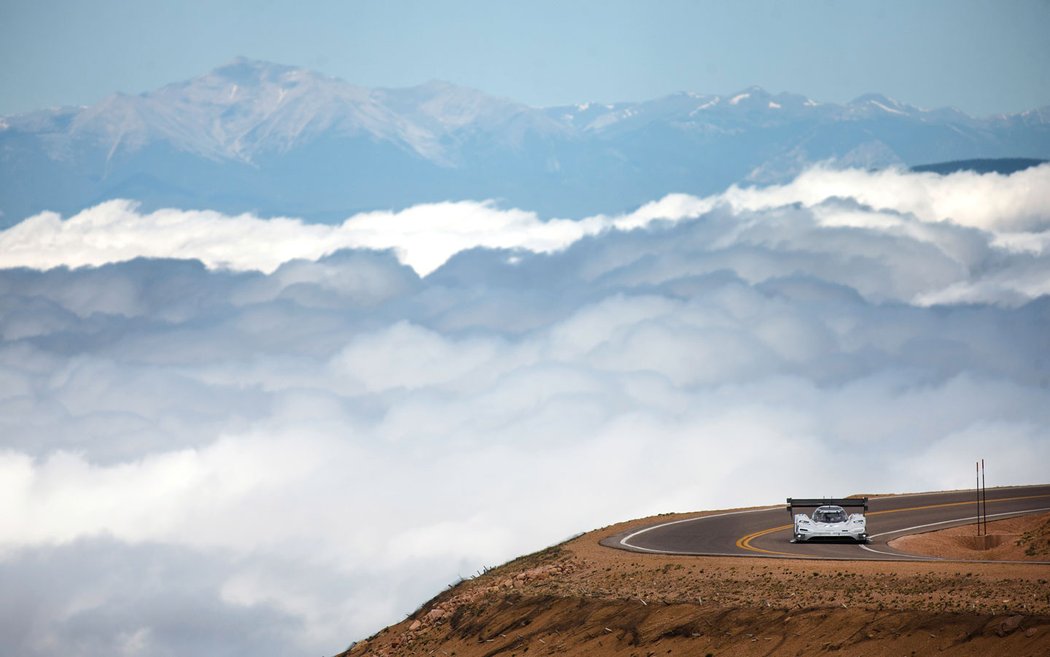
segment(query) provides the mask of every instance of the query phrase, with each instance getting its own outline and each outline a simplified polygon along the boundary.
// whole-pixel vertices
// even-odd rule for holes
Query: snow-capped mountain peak
[[[916,108],[898,101],[885,95],[874,93],[867,93],[856,98],[847,105],[852,109],[861,111],[868,110],[876,110],[888,114],[900,116],[908,116],[920,110]]]
[[[134,198],[146,203],[336,218],[347,211],[453,198],[490,198],[558,214],[620,211],[670,192],[708,193],[742,181],[780,182],[818,161],[860,166],[906,165],[977,158],[1050,156],[1050,109],[977,120],[951,109],[923,110],[878,94],[866,94],[845,105],[816,102],[804,96],[750,87],[727,94],[681,92],[642,102],[591,102],[541,109],[448,82],[435,80],[403,89],[364,88],[305,69],[240,58],[197,77],[138,95],[114,94],[96,105],[45,110],[0,119],[0,153],[4,153],[0,190],[0,223],[15,221],[47,208],[66,213],[109,198]]]

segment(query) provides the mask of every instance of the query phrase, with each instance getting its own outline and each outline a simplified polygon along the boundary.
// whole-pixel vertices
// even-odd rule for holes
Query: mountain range
[[[399,208],[428,201],[485,199],[561,217],[624,211],[671,192],[707,194],[734,184],[782,182],[815,162],[870,168],[978,158],[1050,158],[1050,107],[1015,114],[976,118],[951,108],[924,110],[874,93],[842,105],[818,102],[797,94],[772,94],[756,86],[728,95],[680,93],[649,101],[536,108],[437,80],[411,88],[364,88],[305,69],[240,58],[204,75],[138,95],[115,94],[93,106],[56,108],[0,118],[0,226],[8,226],[45,209],[67,214],[118,196],[140,201],[146,210],[164,206],[304,217],[314,221],[337,221],[362,210]]]

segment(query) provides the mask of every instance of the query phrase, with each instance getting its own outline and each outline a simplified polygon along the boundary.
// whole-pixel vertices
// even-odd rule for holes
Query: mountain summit
[[[681,93],[650,101],[535,108],[439,80],[402,89],[364,88],[305,69],[239,58],[201,76],[139,95],[116,94],[93,106],[41,111],[0,119],[0,225],[10,225],[44,209],[68,213],[114,197],[135,198],[147,206],[206,207],[227,212],[298,215],[317,220],[338,220],[358,210],[397,207],[426,201],[491,198],[556,217],[625,210],[670,192],[710,193],[735,182],[781,182],[817,160],[867,168],[975,158],[1050,156],[1050,110],[978,120],[951,109],[927,111],[872,93],[844,105],[817,102],[802,96],[750,87],[728,95]]]

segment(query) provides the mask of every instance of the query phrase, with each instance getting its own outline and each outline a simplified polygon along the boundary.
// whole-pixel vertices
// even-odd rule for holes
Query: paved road
[[[877,497],[869,499],[868,530],[871,540],[867,546],[850,543],[791,543],[792,521],[786,505],[710,515],[698,518],[663,523],[606,538],[601,543],[608,546],[645,552],[718,556],[722,555],[846,559],[926,559],[894,550],[887,541],[902,535],[974,523],[976,516],[975,490]],[[1050,510],[1050,485],[987,489],[987,512],[989,521],[1020,514]]]

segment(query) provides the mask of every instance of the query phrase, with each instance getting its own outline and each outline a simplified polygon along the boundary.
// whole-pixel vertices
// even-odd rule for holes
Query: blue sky
[[[60,104],[90,104],[115,91],[136,93],[200,74],[238,55],[303,66],[367,86],[402,86],[440,78],[539,106],[591,100],[639,100],[682,90],[725,94],[756,83],[772,91],[795,91],[822,100],[841,102],[873,90],[925,107],[950,105],[978,115],[1050,105],[1050,4],[1044,0],[948,0],[861,2],[851,0],[714,2],[667,0],[658,3],[617,0],[562,2],[427,2],[414,0],[270,2],[188,0],[140,2],[114,0],[41,2],[6,0],[0,6],[0,115]]]

